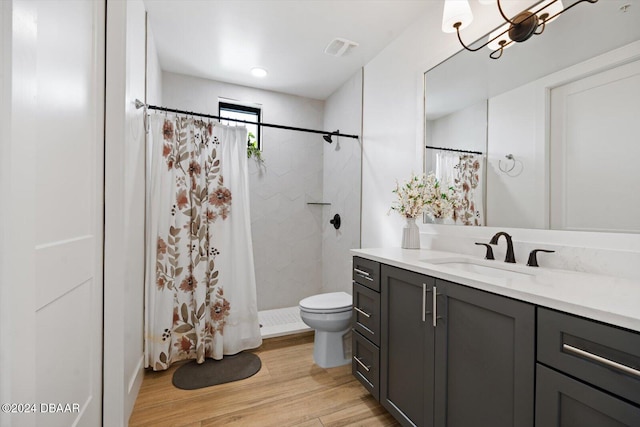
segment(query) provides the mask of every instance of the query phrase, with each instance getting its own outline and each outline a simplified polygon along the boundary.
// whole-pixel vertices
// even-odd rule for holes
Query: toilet
[[[314,360],[317,365],[323,368],[329,368],[349,364],[351,360],[350,336],[352,313],[352,296],[345,292],[334,292],[315,295],[302,299],[299,304],[301,318],[304,323],[315,330],[314,347]]]

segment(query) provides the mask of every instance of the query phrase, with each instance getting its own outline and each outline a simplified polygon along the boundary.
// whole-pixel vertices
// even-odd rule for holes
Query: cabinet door
[[[640,408],[581,382],[559,373],[542,365],[538,364],[537,373],[536,402],[536,427],[635,427],[640,426]]]
[[[437,325],[435,329],[435,427],[489,426],[494,427],[533,427],[534,407],[535,335],[535,307],[529,304],[441,280],[436,280],[437,310]]]
[[[384,407],[399,421],[406,426],[422,426],[431,425],[433,409],[433,351],[434,329],[426,312],[431,306],[431,291],[434,282],[433,278],[382,264],[381,271],[381,357],[380,400]],[[430,422],[424,421],[427,413]]]

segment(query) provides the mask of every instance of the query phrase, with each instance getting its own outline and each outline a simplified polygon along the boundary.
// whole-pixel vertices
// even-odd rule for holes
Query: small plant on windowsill
[[[252,132],[248,132],[247,151],[247,158],[254,158],[259,164],[264,163],[264,159],[262,157],[262,153],[258,146],[258,142],[255,136]]]

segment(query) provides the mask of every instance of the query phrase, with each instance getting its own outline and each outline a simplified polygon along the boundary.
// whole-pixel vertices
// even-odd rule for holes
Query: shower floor
[[[288,335],[312,330],[301,320],[298,306],[259,311],[258,316],[261,327],[261,334],[262,338],[268,338]]]

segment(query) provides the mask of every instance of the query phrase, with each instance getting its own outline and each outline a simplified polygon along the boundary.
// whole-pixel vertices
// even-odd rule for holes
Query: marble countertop
[[[353,255],[486,291],[626,328],[640,332],[640,282],[623,278],[539,267],[528,267],[522,264],[508,264],[500,260],[490,261],[467,255],[425,249],[373,248],[350,250]],[[465,263],[470,261],[479,266],[494,266],[504,268],[514,273],[506,273],[509,277],[492,277],[486,274],[454,268],[449,262]]]

